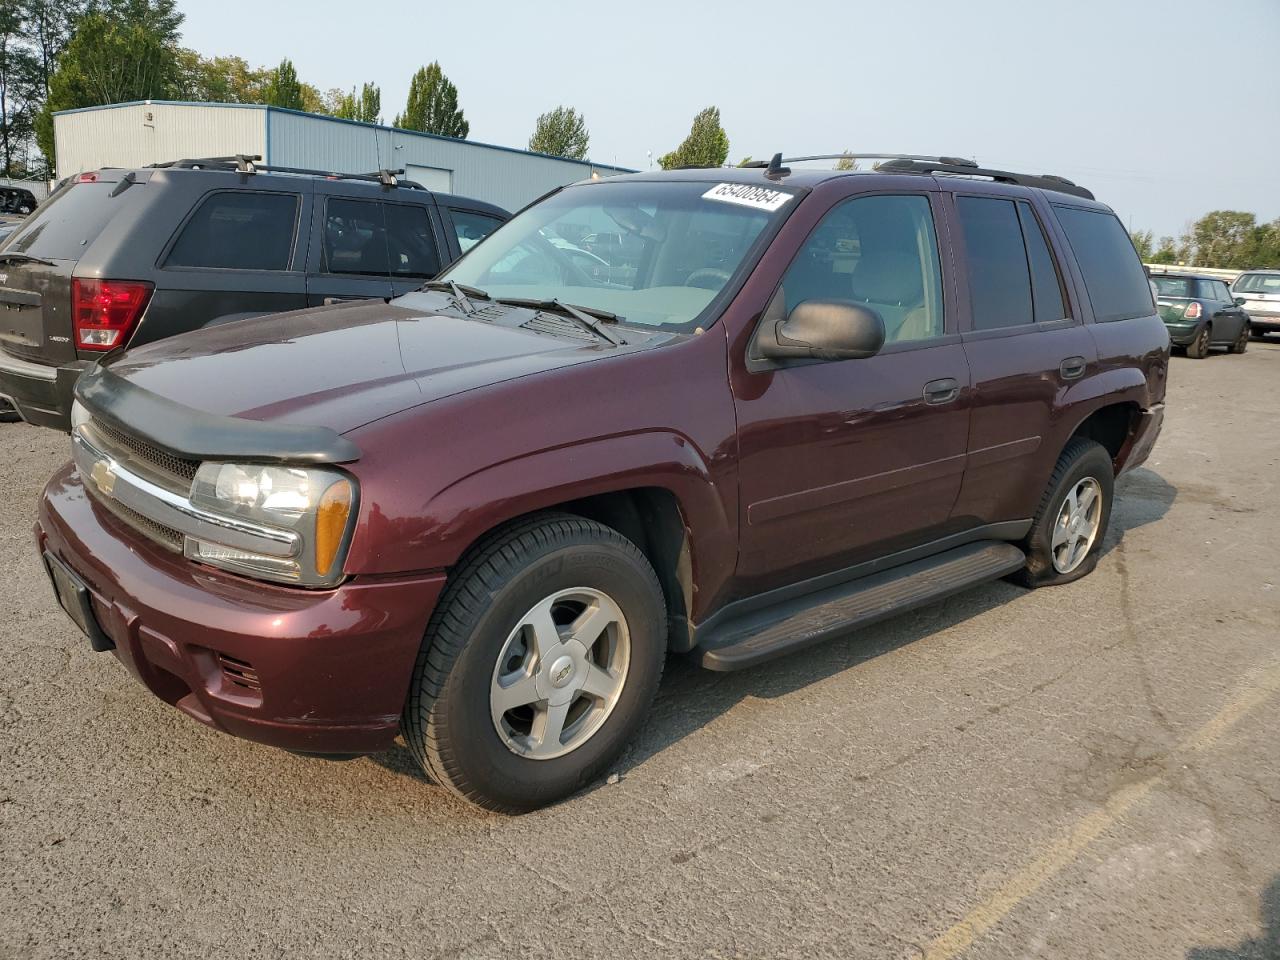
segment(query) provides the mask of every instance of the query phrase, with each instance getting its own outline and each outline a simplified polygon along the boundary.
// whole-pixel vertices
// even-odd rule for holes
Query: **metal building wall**
[[[139,103],[61,112],[54,117],[58,175],[62,177],[107,166],[136,167],[175,159],[220,156],[242,153],[263,154],[265,150],[267,110],[259,106],[155,103]]]
[[[313,167],[344,172],[367,172],[385,167],[395,169],[416,165],[450,171],[450,192],[492,202],[513,212],[556,186],[590,177],[594,170],[605,176],[626,172],[621,168],[562,160],[517,150],[298,113],[273,108],[268,111],[268,161],[279,165]]]

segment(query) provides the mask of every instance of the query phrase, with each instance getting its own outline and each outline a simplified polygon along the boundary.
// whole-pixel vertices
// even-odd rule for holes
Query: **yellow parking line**
[[[1085,817],[1034,860],[1011,877],[985,902],[972,910],[961,920],[928,945],[924,960],[949,960],[964,952],[978,938],[993,928],[1016,907],[1073,862],[1078,854],[1149,793],[1164,777],[1154,776],[1137,783],[1128,785],[1113,794],[1101,809]],[[1175,747],[1173,754],[1191,755],[1209,748],[1247,714],[1280,689],[1280,663],[1258,672],[1241,686],[1220,712]]]

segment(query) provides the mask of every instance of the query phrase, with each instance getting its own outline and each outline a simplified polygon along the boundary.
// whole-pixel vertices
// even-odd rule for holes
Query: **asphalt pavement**
[[[44,481],[68,455],[67,438],[22,424],[0,425],[0,946],[0,958],[378,957],[1044,958],[1234,960],[1280,958],[1280,341],[1201,361],[1173,358],[1166,427],[1150,463],[1122,481],[1104,556],[1094,574],[1073,585],[1031,592],[1000,582],[779,662],[724,676],[672,659],[652,718],[609,782],[548,810],[517,818],[482,814],[423,781],[405,750],[342,763],[303,758],[212,732],[151,697],[108,655],[94,654],[56,605],[30,538],[35,501]]]

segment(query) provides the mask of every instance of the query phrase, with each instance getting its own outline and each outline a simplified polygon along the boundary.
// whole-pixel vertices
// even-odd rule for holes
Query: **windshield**
[[[1247,274],[1239,278],[1233,287],[1233,291],[1237,293],[1253,293],[1280,294],[1280,274]]]
[[[1172,298],[1191,298],[1190,280],[1186,278],[1157,276],[1152,278],[1160,296]]]
[[[728,283],[768,224],[792,210],[795,194],[771,188],[701,182],[631,182],[599,182],[568,188],[529,208],[484,240],[438,279],[479,288],[495,298],[554,299],[616,315],[621,323],[688,332],[695,327],[703,311]]]

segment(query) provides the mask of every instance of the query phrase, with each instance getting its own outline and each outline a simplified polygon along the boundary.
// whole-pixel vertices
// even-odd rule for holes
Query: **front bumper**
[[[90,498],[70,464],[50,479],[41,500],[35,534],[39,550],[52,553],[78,575],[90,592],[93,613],[121,663],[155,695],[208,726],[236,736],[292,750],[336,754],[361,754],[385,749],[393,742],[426,624],[445,582],[443,573],[363,582],[357,577],[333,589],[312,591],[264,584],[195,564],[141,537]]]
[[[70,428],[70,415],[75,384],[90,362],[80,361],[58,367],[40,364],[14,356],[0,348],[0,396],[10,401],[24,420],[35,425],[49,427],[67,432]]]

